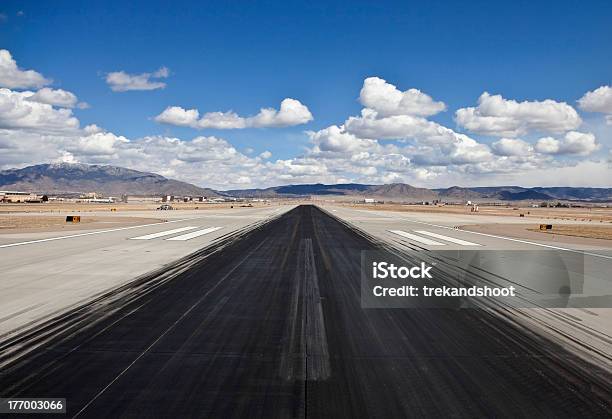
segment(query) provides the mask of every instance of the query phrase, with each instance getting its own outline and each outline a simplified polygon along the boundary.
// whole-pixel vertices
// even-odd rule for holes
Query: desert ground
[[[472,206],[464,205],[423,205],[401,204],[351,204],[345,203],[340,205],[356,208],[369,209],[380,211],[392,211],[426,213],[440,213],[459,214],[475,216],[482,215],[520,217],[522,213],[524,218],[532,218],[556,220],[604,222],[612,223],[612,206],[604,207],[605,204],[586,207],[574,207],[568,208],[558,207],[533,207],[526,205],[488,206],[479,205],[477,213],[472,211]]]
[[[271,205],[259,202],[247,203],[172,203],[173,210],[157,210],[161,203],[115,203],[111,204],[89,203],[63,203],[0,204],[0,233],[7,234],[25,231],[31,232],[70,231],[85,229],[102,229],[158,222],[162,222],[188,212],[211,211],[239,208],[260,208]],[[79,223],[66,222],[66,215],[77,215],[81,217]]]

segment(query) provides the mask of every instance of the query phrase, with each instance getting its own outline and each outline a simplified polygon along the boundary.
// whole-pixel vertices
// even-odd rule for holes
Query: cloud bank
[[[52,82],[33,70],[21,70],[7,51],[12,70],[0,76],[0,169],[53,161],[110,164],[158,173],[207,187],[226,189],[315,182],[334,183],[358,182],[369,183],[405,182],[423,186],[517,184],[526,185],[610,186],[611,172],[610,143],[589,132],[577,111],[564,102],[551,99],[521,102],[496,95],[482,94],[477,106],[458,109],[455,115],[459,128],[453,129],[429,118],[447,109],[447,105],[415,87],[399,88],[379,77],[367,77],[358,91],[362,110],[330,125],[307,131],[308,146],[289,157],[277,158],[269,151],[251,143],[242,153],[227,139],[208,135],[180,138],[169,135],[147,135],[133,139],[94,125],[83,126],[75,114],[80,102],[73,92],[44,86]],[[253,116],[241,116],[233,112],[211,112],[200,115],[198,110],[171,106],[155,118],[157,122],[200,129],[210,128],[225,129],[296,126],[313,120],[310,110],[296,99],[286,98],[277,109],[265,107]],[[586,94],[578,100],[579,110],[609,115],[609,87],[603,86]],[[152,73],[145,82],[153,82]]]

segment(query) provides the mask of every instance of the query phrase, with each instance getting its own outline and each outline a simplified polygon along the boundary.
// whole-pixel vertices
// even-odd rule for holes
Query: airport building
[[[162,202],[162,197],[160,196],[138,195],[123,195],[122,198],[122,202],[127,203],[158,203]]]
[[[168,203],[173,202],[213,202],[214,200],[215,199],[212,200],[205,196],[182,196],[166,195],[161,198],[161,201],[164,202]]]
[[[38,202],[42,202],[42,197],[36,194],[31,192],[13,191],[0,191],[0,202],[7,203],[15,203]]]

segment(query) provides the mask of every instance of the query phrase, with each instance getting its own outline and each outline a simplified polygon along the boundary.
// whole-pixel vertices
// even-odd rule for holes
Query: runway
[[[314,206],[305,204],[239,235],[218,241],[170,265],[0,344],[0,363],[13,360],[0,371],[0,396],[5,397],[66,397],[69,416],[88,417],[334,417],[609,417],[612,413],[612,374],[570,353],[554,342],[521,326],[500,310],[468,309],[362,309],[360,302],[360,268],[362,250],[387,251],[387,246]],[[435,242],[451,237],[444,231],[417,233],[428,229],[421,227],[414,234]],[[463,236],[455,239],[474,244],[474,237]],[[188,229],[175,234],[191,234]]]

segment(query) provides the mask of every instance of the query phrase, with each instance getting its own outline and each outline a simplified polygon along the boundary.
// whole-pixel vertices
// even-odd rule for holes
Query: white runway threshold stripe
[[[132,240],[149,240],[170,235],[174,234],[179,233],[197,228],[198,227],[192,226],[188,226],[186,227],[185,227],[174,229],[146,235],[130,238]]]
[[[464,246],[482,246],[479,244],[475,243],[464,240],[459,239],[427,231],[421,230],[415,230],[415,232],[420,234],[425,235],[443,240]]]
[[[197,219],[204,218],[202,217],[193,217],[195,218],[190,218],[161,222],[140,225],[116,228],[105,230],[100,230],[74,234],[64,236],[41,239],[32,240],[21,242],[5,244],[0,246],[0,248],[7,248],[12,247],[32,244],[39,243],[43,243],[52,241],[68,239],[114,232],[133,229],[154,226],[166,224],[177,223]]]
[[[222,228],[223,227],[212,227],[192,232],[182,235],[166,239],[168,241],[184,241],[192,239],[207,234],[211,233],[218,230]]]
[[[415,235],[404,231],[398,230],[389,230],[389,232],[420,243],[431,246],[444,246],[445,244],[426,238]]]

